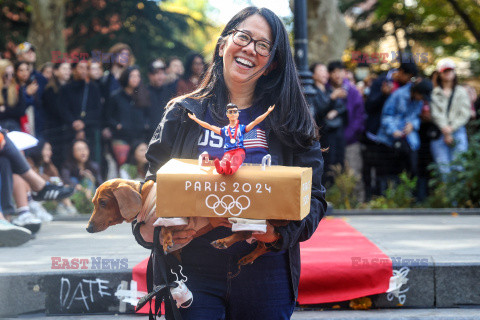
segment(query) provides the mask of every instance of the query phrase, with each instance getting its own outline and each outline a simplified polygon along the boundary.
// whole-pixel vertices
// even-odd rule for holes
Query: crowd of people
[[[167,102],[174,97],[192,92],[197,88],[205,69],[204,57],[197,53],[192,53],[185,57],[185,65],[179,57],[171,57],[166,61],[161,58],[156,59],[148,65],[148,83],[143,83],[140,68],[136,65],[132,49],[126,44],[118,43],[111,47],[108,53],[102,53],[102,63],[96,59],[75,60],[63,59],[56,63],[49,62],[37,68],[35,47],[27,41],[17,46],[14,59],[0,59],[0,122],[2,142],[0,149],[1,200],[0,215],[0,246],[17,245],[27,241],[39,230],[42,222],[51,221],[53,216],[37,201],[51,200],[56,201],[56,213],[60,215],[73,215],[77,213],[77,209],[69,198],[77,190],[84,192],[87,198],[92,198],[96,188],[105,180],[118,177],[141,180],[145,178],[147,162],[145,156],[147,145],[163,115]],[[19,151],[14,141],[9,140],[8,132],[21,131],[36,137],[39,142],[35,147]],[[105,63],[105,56],[111,59]]]
[[[36,233],[42,222],[52,220],[52,216],[36,200],[57,200],[56,213],[63,215],[76,215],[77,210],[68,197],[76,190],[82,190],[89,198],[104,180],[118,177],[143,180],[147,170],[146,152],[148,143],[163,116],[166,105],[172,98],[192,92],[199,86],[206,68],[205,60],[199,53],[192,53],[185,57],[185,65],[179,57],[171,57],[166,61],[158,57],[148,65],[148,83],[144,83],[131,48],[120,42],[109,49],[110,62],[106,64],[93,59],[73,62],[46,63],[37,70],[35,47],[26,41],[17,47],[15,59],[0,59],[0,125],[4,147],[0,147],[1,203],[0,227],[16,235],[19,227],[25,233]],[[390,182],[398,180],[398,174],[405,170],[411,177],[418,177],[417,200],[424,200],[428,194],[429,164],[435,161],[444,177],[450,172],[452,159],[469,148],[465,124],[477,116],[480,100],[471,88],[466,88],[458,83],[455,63],[451,60],[443,58],[430,78],[420,76],[415,63],[403,63],[396,69],[377,75],[372,73],[360,79],[340,61],[333,61],[327,64],[315,63],[311,65],[316,94],[310,101],[310,110],[319,128],[325,163],[324,185],[333,185],[336,174],[346,167],[351,169],[359,182],[355,191],[359,201],[368,201],[374,196],[384,193]],[[23,131],[39,139],[38,146],[19,152],[6,134],[12,131]],[[47,186],[43,197],[31,196],[43,186]],[[26,236],[16,242],[26,241]]]
[[[452,170],[462,170],[462,168],[452,168],[452,162],[456,156],[468,149],[467,123],[479,116],[480,99],[472,87],[461,85],[458,80],[455,63],[450,59],[442,59],[437,63],[435,72],[429,77],[422,77],[414,62],[403,62],[399,67],[378,75],[370,74],[356,82],[354,73],[346,69],[341,61],[333,61],[328,64],[314,63],[311,67],[316,93],[311,103],[311,111],[320,129],[322,147],[324,148],[325,172],[323,183],[328,186],[334,184],[334,175],[339,172],[337,168],[351,168],[358,181],[355,192],[360,201],[367,201],[376,195],[383,195],[390,183],[397,183],[399,174],[405,170],[411,178],[417,177],[416,199],[421,202],[428,196],[429,164],[433,162],[437,164],[443,179],[447,179],[448,173]]]

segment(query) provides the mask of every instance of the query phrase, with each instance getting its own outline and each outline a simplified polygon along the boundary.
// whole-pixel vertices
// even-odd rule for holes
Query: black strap
[[[171,255],[166,255],[164,252],[159,240],[160,231],[161,227],[155,227],[154,231],[153,248],[147,266],[147,289],[149,293],[138,302],[137,309],[138,310],[150,301],[149,320],[155,320],[160,311],[161,302],[165,301],[165,320],[182,320],[182,318],[174,300],[170,292],[170,288],[177,285],[174,281],[173,275],[168,272],[178,264],[178,261]],[[155,296],[155,310],[152,312],[152,300]]]
[[[451,93],[447,107],[447,121],[448,123],[448,118],[450,111],[453,98],[455,91],[456,86],[454,86]]]

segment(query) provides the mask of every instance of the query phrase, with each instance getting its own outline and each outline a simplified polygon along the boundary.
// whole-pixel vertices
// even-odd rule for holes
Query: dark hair
[[[273,39],[273,45],[269,59],[264,68],[258,71],[257,75],[264,72],[270,66],[278,66],[265,75],[261,76],[256,84],[253,100],[253,104],[263,106],[266,110],[268,106],[275,104],[277,108],[265,120],[266,125],[275,133],[282,142],[290,146],[306,147],[312,144],[313,140],[317,138],[316,127],[309,111],[307,103],[304,97],[290,47],[288,34],[281,20],[270,9],[253,7],[245,8],[236,14],[226,25],[217,41],[212,62],[197,90],[180,98],[189,97],[195,99],[209,98],[210,110],[215,121],[226,124],[227,120],[225,116],[226,106],[229,101],[229,93],[223,75],[223,59],[219,55],[220,46],[225,43],[226,39],[237,26],[249,17],[257,14],[263,17],[270,26]]]
[[[15,74],[16,74],[19,68],[22,64],[26,64],[28,67],[29,63],[25,61],[16,61],[14,64],[14,70]]]
[[[345,67],[343,63],[341,61],[337,60],[335,61],[333,61],[328,64],[328,72],[330,73],[334,71],[336,69],[345,69]]]
[[[205,63],[204,59],[202,55],[196,52],[192,52],[188,54],[185,60],[184,69],[185,70],[183,75],[182,77],[186,80],[188,80],[193,74],[193,69],[192,71],[194,61],[197,57],[201,58],[202,61],[205,65]]]
[[[38,144],[35,146],[31,148],[25,150],[25,157],[26,157],[30,158],[36,167],[40,167],[43,163],[43,159],[42,152],[44,147],[46,143],[50,143],[49,142],[42,139],[39,139]]]
[[[237,109],[237,110],[239,109],[237,105],[232,103],[230,103],[226,106],[226,110],[233,109]]]
[[[325,66],[325,64],[318,62],[314,62],[316,63],[311,64],[309,69],[312,74],[316,71],[314,70],[319,66]]]
[[[422,79],[422,80],[412,85],[411,90],[412,93],[417,93],[421,94],[424,98],[425,100],[429,100],[430,96],[433,87],[431,81],[427,79]]]
[[[61,86],[59,81],[55,74],[55,72],[53,72],[52,77],[48,82],[45,88],[46,89],[50,88],[50,86],[53,90],[55,94],[56,93],[59,91],[60,87]],[[62,64],[66,63],[71,65],[70,63],[65,61],[66,62],[62,62],[54,63],[53,65],[53,69],[54,71],[59,69]]]
[[[139,67],[136,65],[135,65],[127,67],[125,70],[123,70],[118,80],[119,84],[123,87],[121,88],[125,88],[128,86],[130,74],[135,70],[138,70],[140,73]]]
[[[418,69],[415,63],[411,62],[402,62],[398,70],[402,70],[403,72],[407,74],[411,74],[414,78],[415,77],[418,75]]]

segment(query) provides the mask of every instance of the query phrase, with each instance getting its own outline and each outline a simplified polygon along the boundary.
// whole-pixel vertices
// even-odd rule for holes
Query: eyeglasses
[[[241,111],[237,110],[227,110],[226,113],[229,114],[233,114],[231,115],[236,114],[237,114]]]
[[[234,28],[232,32],[233,36],[233,42],[238,45],[244,47],[248,45],[253,41],[255,50],[259,55],[266,57],[270,55],[272,47],[270,43],[264,40],[255,40],[248,34],[242,31],[235,29]]]

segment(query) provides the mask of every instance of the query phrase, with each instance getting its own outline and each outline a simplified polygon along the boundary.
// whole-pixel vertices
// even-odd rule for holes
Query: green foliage
[[[465,207],[469,208],[480,207],[480,131],[470,137],[468,150],[464,153],[459,155],[451,164],[452,171],[445,176],[441,175],[436,165],[433,165],[434,171],[434,176],[430,183],[434,190],[433,194],[437,195],[441,194],[443,190],[446,201],[451,205],[458,207]],[[444,192],[446,189],[449,192]]]
[[[94,208],[93,204],[91,200],[92,200],[90,193],[87,188],[83,188],[81,189],[76,191],[70,198],[73,204],[79,213],[88,214],[92,213]]]
[[[358,201],[354,193],[354,189],[358,182],[358,180],[353,173],[353,171],[348,167],[342,170],[342,166],[338,165],[333,167],[334,183],[331,187],[327,188],[326,199],[333,204],[334,208],[341,209],[350,209],[354,208],[358,205]]]
[[[9,43],[15,45],[26,40],[29,26],[31,8],[28,0],[0,0],[0,49],[7,48],[9,51],[15,47],[9,48]]]
[[[416,187],[417,182],[417,178],[410,178],[406,172],[402,172],[399,176],[399,182],[397,183],[390,182],[384,196],[378,197],[370,201],[367,205],[368,208],[375,209],[400,208],[409,208],[414,206],[415,200],[413,194]]]
[[[48,211],[50,213],[55,212],[58,204],[56,201],[44,201],[42,204],[46,211]]]

